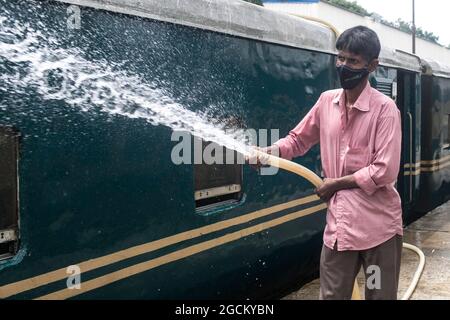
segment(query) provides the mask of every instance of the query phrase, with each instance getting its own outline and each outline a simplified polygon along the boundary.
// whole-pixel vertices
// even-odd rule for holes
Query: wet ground
[[[411,297],[412,300],[419,300],[450,299],[450,201],[439,207],[407,227],[404,232],[404,242],[412,244],[420,248],[424,253],[426,258],[425,267],[422,275],[415,291]],[[402,256],[402,263],[400,276],[399,291],[398,297],[401,298],[409,285],[418,266],[419,258],[415,252],[405,249],[404,248]],[[302,287],[299,291],[294,292],[282,299],[288,300],[313,300],[318,299],[319,291],[319,278]],[[358,276],[358,281],[362,297],[364,297],[364,278],[362,272]]]

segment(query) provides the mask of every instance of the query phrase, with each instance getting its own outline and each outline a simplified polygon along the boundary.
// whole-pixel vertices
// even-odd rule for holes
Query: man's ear
[[[370,72],[374,72],[378,66],[379,64],[379,59],[375,59],[373,60],[372,60],[368,67],[368,71]]]

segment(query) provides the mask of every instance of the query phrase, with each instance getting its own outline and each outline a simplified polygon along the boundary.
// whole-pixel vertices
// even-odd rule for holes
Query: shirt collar
[[[361,93],[354,105],[354,107],[361,111],[365,112],[369,111],[369,106],[371,94],[371,86],[369,81],[368,81],[366,86]],[[345,96],[344,91],[342,88],[337,94],[337,96],[333,99],[333,103],[339,105],[345,106]]]

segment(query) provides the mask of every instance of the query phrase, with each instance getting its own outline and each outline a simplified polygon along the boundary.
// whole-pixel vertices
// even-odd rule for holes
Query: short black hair
[[[336,49],[348,51],[354,54],[362,55],[369,63],[373,60],[378,58],[381,50],[381,45],[377,34],[371,29],[367,27],[363,26],[357,26],[344,31],[338,38],[336,44]]]

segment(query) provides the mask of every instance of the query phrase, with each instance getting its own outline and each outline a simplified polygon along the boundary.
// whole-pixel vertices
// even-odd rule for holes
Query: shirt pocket
[[[369,165],[369,161],[368,161],[370,156],[368,147],[359,147],[355,148],[349,148],[346,154],[344,161],[344,171],[345,175],[349,175],[354,173],[363,168]]]

